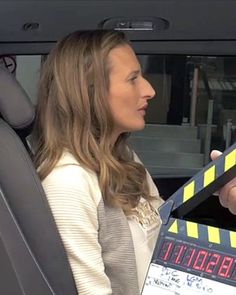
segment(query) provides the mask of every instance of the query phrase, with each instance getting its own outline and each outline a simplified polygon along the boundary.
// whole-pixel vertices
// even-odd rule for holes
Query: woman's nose
[[[154,89],[148,81],[144,78],[143,81],[144,83],[142,93],[142,97],[146,98],[147,99],[152,99],[156,94],[155,90]]]

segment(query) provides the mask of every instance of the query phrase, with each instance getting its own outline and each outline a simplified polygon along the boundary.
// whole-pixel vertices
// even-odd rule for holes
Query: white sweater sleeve
[[[98,200],[95,200],[89,184],[89,177],[85,170],[79,166],[75,165],[66,165],[55,168],[43,182],[43,186],[59,231],[67,253],[74,277],[76,285],[80,295],[107,295],[112,294],[110,282],[104,271],[104,266],[101,253],[101,247],[98,241],[98,223],[97,210]]]

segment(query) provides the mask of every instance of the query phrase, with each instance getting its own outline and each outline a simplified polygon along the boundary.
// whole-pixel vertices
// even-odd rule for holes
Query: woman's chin
[[[139,131],[143,130],[145,127],[145,121],[142,122],[138,122],[140,123],[136,125],[134,127],[133,125],[132,131],[129,132]]]

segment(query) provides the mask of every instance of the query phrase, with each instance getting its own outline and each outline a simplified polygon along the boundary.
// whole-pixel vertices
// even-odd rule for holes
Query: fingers
[[[215,160],[223,153],[218,150],[212,150],[211,154],[210,155],[210,156],[212,160]]]
[[[236,178],[235,178],[229,182],[224,186],[222,188],[219,192],[219,198],[220,202],[223,207],[228,208],[231,213],[236,214]]]
[[[233,214],[236,214],[236,186],[235,186],[231,187],[231,188],[228,193],[228,207],[229,211]]]
[[[229,204],[228,199],[228,195],[223,193],[224,194],[220,193],[219,195],[219,199],[220,203],[223,207],[228,208],[228,202]]]
[[[210,156],[212,160],[215,160],[223,153],[217,150],[212,150]],[[221,199],[220,201],[222,206],[225,207],[225,203],[226,204],[224,200],[221,202]],[[219,196],[219,191],[217,191],[213,194]]]
[[[217,193],[219,193],[219,200],[222,206],[229,209],[229,210],[232,214],[236,214],[236,178],[235,178],[229,182],[220,189]],[[223,153],[217,150],[212,150],[211,154],[210,155],[212,160],[215,160]]]

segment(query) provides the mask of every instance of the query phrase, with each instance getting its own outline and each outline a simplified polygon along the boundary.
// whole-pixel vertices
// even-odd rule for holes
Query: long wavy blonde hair
[[[134,160],[133,153],[128,147],[126,141],[128,134],[121,134],[114,145],[111,140],[113,129],[113,121],[107,100],[109,88],[109,65],[108,54],[114,47],[130,44],[122,32],[97,30],[93,31],[73,32],[60,41],[50,53],[42,68],[39,86],[39,94],[35,127],[35,162],[42,180],[52,171],[65,150],[71,153],[83,167],[96,173],[105,203],[114,207],[120,207],[127,213],[136,206],[141,196],[146,199],[151,199],[148,186],[145,167]]]

